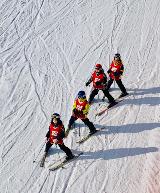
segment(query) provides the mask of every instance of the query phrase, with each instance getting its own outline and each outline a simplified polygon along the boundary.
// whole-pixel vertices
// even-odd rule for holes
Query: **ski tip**
[[[73,159],[78,158],[81,154],[82,156],[83,152],[81,152],[73,155],[75,156],[71,159],[67,161],[69,161]]]
[[[53,169],[49,168],[49,171],[55,171],[57,169]]]
[[[73,155],[75,156],[71,159],[67,160],[65,160],[55,167],[49,168],[49,171],[54,171],[61,168],[65,168],[64,165],[74,160],[75,159],[77,159],[81,154],[82,156],[83,152],[81,152]]]
[[[129,94],[130,93],[125,93],[124,95],[120,95],[118,98],[118,99],[127,97]]]
[[[98,116],[98,117],[102,115],[103,113],[101,111],[99,114],[98,112],[96,116]],[[107,108],[106,112],[108,110]]]
[[[113,107],[119,103],[116,101],[115,102],[108,105],[107,110]]]

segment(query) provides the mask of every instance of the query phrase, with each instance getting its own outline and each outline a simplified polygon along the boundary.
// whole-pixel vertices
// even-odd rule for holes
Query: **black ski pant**
[[[106,98],[107,96],[109,103],[111,103],[115,101],[113,97],[112,97],[107,89],[102,90],[102,91],[104,94]],[[98,89],[94,89],[91,93],[89,99],[89,103],[91,103],[96,95],[98,94],[99,90]]]
[[[87,127],[88,125],[88,127],[91,132],[95,130],[96,130],[96,129],[92,122],[90,122],[88,118],[84,118],[86,119],[81,119],[84,123]],[[70,130],[71,127],[78,118],[77,118],[73,116],[70,117],[72,118],[70,118],[68,127]]]
[[[123,84],[120,78],[119,80],[115,80],[122,93],[126,93],[126,89]],[[107,86],[107,90],[109,90],[114,80],[112,79],[111,78],[108,82]]]
[[[61,150],[65,152],[67,156],[71,156],[72,154],[71,150],[67,147],[63,144],[65,143],[61,144],[58,144],[58,146],[59,146]],[[45,152],[48,153],[48,152],[50,148],[53,144],[52,143],[51,144],[49,140],[46,144]]]

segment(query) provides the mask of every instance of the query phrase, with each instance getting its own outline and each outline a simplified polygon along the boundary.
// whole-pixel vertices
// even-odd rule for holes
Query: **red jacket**
[[[46,136],[48,138],[49,138],[50,143],[52,144],[54,143],[54,139],[57,139],[58,140],[58,144],[63,144],[63,139],[65,130],[63,124],[61,123],[56,126],[55,125],[54,123],[51,123],[49,127],[49,130]]]
[[[74,101],[73,110],[73,116],[77,118],[84,119],[85,119],[88,112],[89,106],[89,104],[87,100],[85,100],[81,102],[77,99]]]
[[[114,59],[110,65],[110,67],[108,71],[109,75],[110,78],[116,80],[122,79],[121,78],[122,73],[123,75],[124,67],[121,61],[116,61]]]
[[[96,89],[105,89],[107,80],[107,78],[103,71],[98,75],[97,75],[95,71],[94,71],[91,77],[91,79],[93,83],[93,87]]]

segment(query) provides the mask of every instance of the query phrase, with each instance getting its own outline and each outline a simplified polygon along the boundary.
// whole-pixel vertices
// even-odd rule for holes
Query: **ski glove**
[[[65,136],[65,132],[62,132],[58,135],[57,135],[56,139],[59,140],[63,139]]]
[[[76,114],[78,113],[78,111],[75,107],[75,109],[73,109],[73,113]]]
[[[45,143],[47,143],[49,139],[46,137],[45,138]]]
[[[79,116],[83,114],[83,112],[82,111],[78,111],[75,107],[75,109],[73,109],[73,112],[75,116],[78,116],[79,114]]]
[[[114,72],[114,76],[119,76],[121,74],[118,72]]]
[[[85,86],[86,84],[86,87],[91,83],[87,82],[86,82]]]
[[[111,71],[110,68],[107,72],[108,74],[112,72]]]
[[[98,86],[102,84],[101,82],[97,82],[95,83],[97,87]]]
[[[58,139],[53,139],[53,143],[56,144],[58,144]]]
[[[68,128],[65,133],[65,139],[68,135],[70,130],[70,128]]]

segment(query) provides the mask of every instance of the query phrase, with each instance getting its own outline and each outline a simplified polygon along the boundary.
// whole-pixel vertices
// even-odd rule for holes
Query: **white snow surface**
[[[105,193],[160,193],[160,154],[159,150],[160,144],[160,25],[160,0],[155,0],[0,0],[0,140],[0,193]],[[59,148],[53,145],[45,164],[45,168],[40,168],[38,162],[43,154],[45,135],[48,130],[52,112],[61,113],[61,118],[66,128],[71,114],[73,101],[79,90],[85,90],[88,96],[92,87],[85,87],[85,83],[90,76],[96,63],[101,63],[106,73],[116,51],[121,54],[125,69],[122,80],[130,95],[116,107],[99,117],[95,117],[95,113],[108,104],[100,101],[103,95],[100,91],[95,99],[95,103],[90,107],[89,118],[97,128],[105,127],[106,128],[80,145],[76,143],[79,138],[86,135],[89,131],[79,119],[76,123],[75,128],[63,142],[75,153],[84,152],[82,156],[68,164],[64,168],[50,173],[47,166],[65,155]],[[113,84],[111,93],[115,98],[121,93],[117,86]]]

